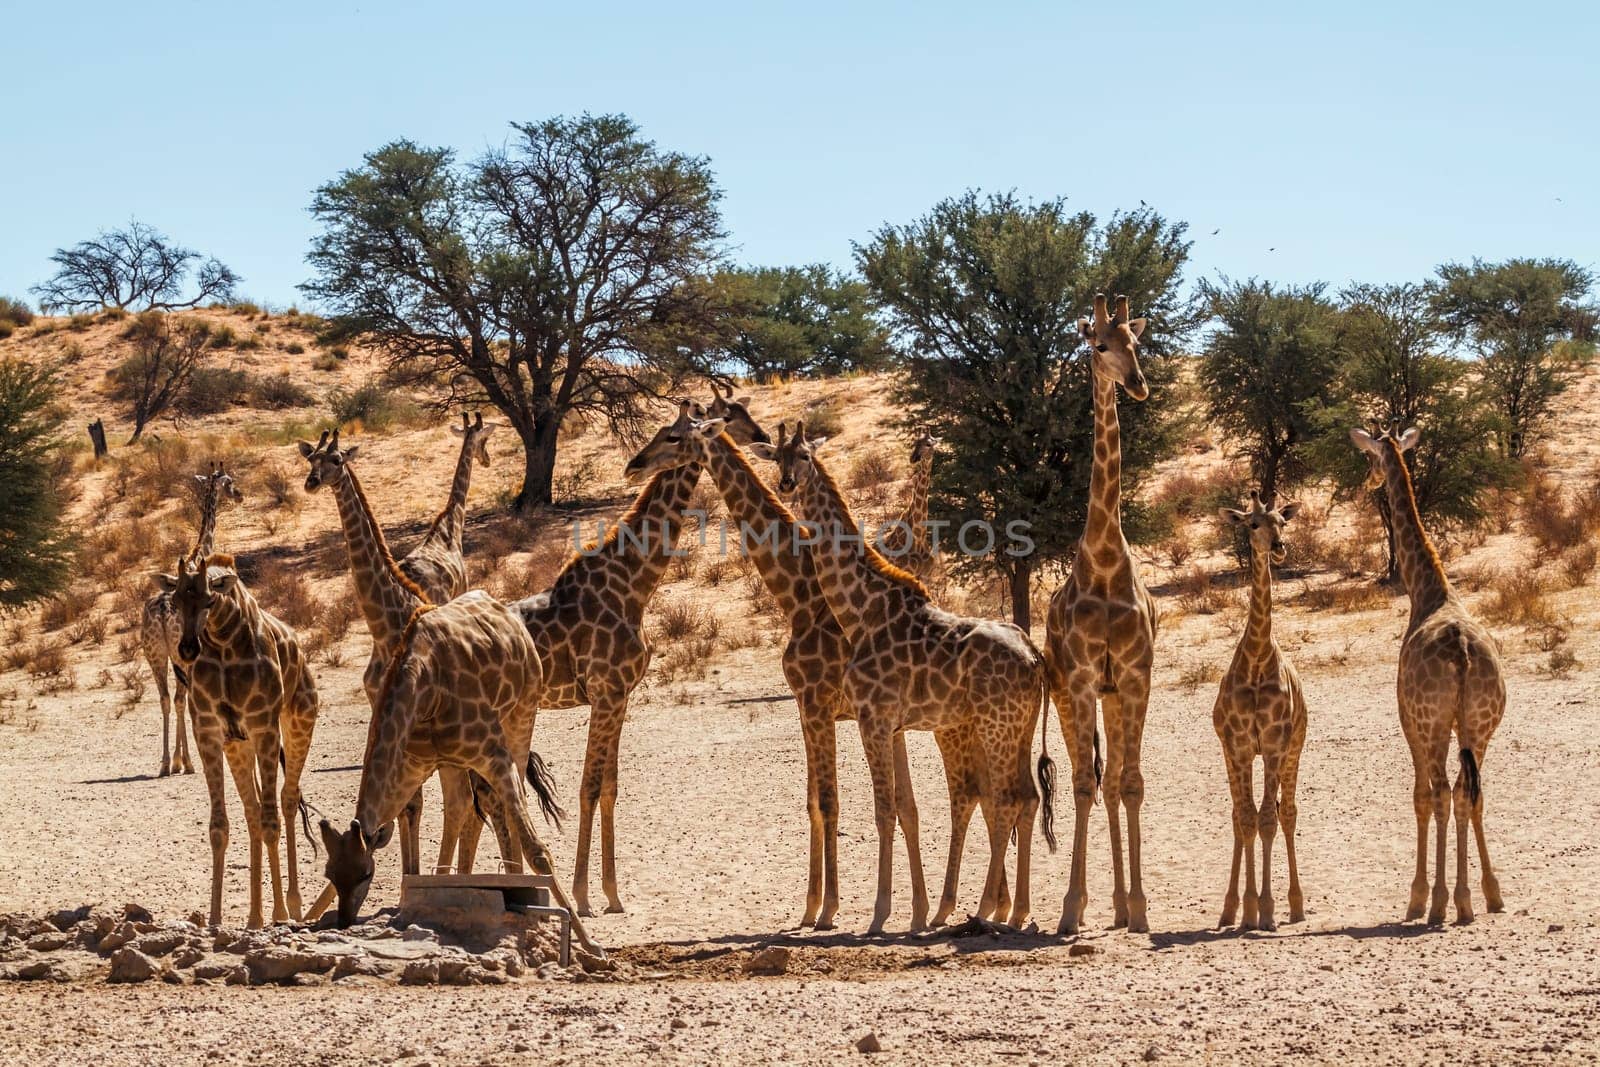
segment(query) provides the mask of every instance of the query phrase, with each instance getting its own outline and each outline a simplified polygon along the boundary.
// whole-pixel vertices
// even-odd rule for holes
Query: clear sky
[[[505,140],[508,122],[583,111],[628,113],[657,144],[712,159],[736,260],[759,264],[850,263],[850,243],[969,187],[1055,197],[1100,214],[1144,202],[1191,224],[1195,245],[1189,276],[1259,276],[1290,282],[1421,279],[1446,259],[1559,256],[1600,267],[1600,96],[1594,53],[1600,15],[1592,3],[1178,3],[1112,4],[898,3],[410,3],[352,0],[263,4],[8,1],[0,6],[0,293],[19,294],[49,273],[49,252],[134,217],[234,266],[249,297],[280,306],[294,301],[312,225],[306,210],[312,190],[390,139],[404,137],[473,154]]]

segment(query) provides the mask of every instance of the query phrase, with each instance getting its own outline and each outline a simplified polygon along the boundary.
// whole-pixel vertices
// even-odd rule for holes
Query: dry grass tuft
[[[1308,584],[1302,593],[1292,600],[1296,605],[1311,611],[1334,611],[1339,614],[1353,614],[1385,607],[1389,603],[1390,596],[1380,584],[1366,580],[1331,581],[1317,585]]]
[[[1192,566],[1177,577],[1174,583],[1176,600],[1181,611],[1186,614],[1211,615],[1222,612],[1232,605],[1234,597],[1231,593],[1215,584],[1211,573],[1198,566]]]
[[[1221,682],[1222,670],[1215,662],[1202,659],[1195,659],[1186,664],[1180,672],[1177,684],[1184,692],[1192,693],[1204,686]]]
[[[277,563],[269,563],[261,568],[252,585],[252,592],[266,609],[279,619],[303,634],[318,621],[322,614],[322,606],[313,593],[304,574],[288,565]]]
[[[48,633],[57,631],[84,620],[92,611],[97,599],[96,591],[80,586],[66,591],[49,600],[40,612],[39,623],[42,632]]]
[[[895,480],[896,474],[895,466],[888,452],[882,448],[874,448],[858,454],[854,459],[848,475],[847,484],[849,488],[859,491],[867,490]]]
[[[1591,541],[1586,541],[1566,551],[1561,558],[1561,568],[1569,588],[1577,588],[1586,584],[1600,561],[1600,549]]]
[[[1489,595],[1482,608],[1484,614],[1490,621],[1506,625],[1520,625],[1526,627],[1547,626],[1557,621],[1548,597],[1547,580],[1535,572],[1513,570],[1500,575],[1490,588]]]

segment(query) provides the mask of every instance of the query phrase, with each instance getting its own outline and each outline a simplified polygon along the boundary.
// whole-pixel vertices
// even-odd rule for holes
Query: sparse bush
[[[1293,600],[1295,604],[1311,611],[1324,611],[1331,610],[1339,614],[1354,614],[1386,606],[1390,598],[1381,585],[1371,581],[1361,580],[1345,580],[1307,586],[1303,592]]]
[[[896,472],[892,460],[883,448],[874,448],[857,455],[852,463],[848,478],[849,488],[856,490],[864,490],[894,480]]]
[[[260,408],[278,409],[311,406],[315,400],[312,394],[285,372],[267,377],[257,377],[251,382],[250,397],[253,406]]]
[[[1168,566],[1174,569],[1181,567],[1190,559],[1193,553],[1193,543],[1184,531],[1178,529],[1156,546],[1157,553],[1166,561]]]
[[[716,621],[707,608],[691,598],[677,598],[664,603],[657,613],[658,631],[664,640],[676,642],[700,634],[709,627],[715,627]]]
[[[1489,597],[1483,608],[1485,616],[1491,621],[1503,624],[1529,626],[1549,625],[1554,619],[1554,614],[1547,598],[1547,587],[1544,579],[1536,573],[1524,570],[1511,570],[1501,575],[1491,587]]]
[[[48,601],[40,612],[40,630],[46,633],[57,631],[77,622],[92,610],[96,597],[94,593],[84,588],[67,590]]]
[[[211,326],[210,332],[210,347],[221,350],[235,347],[239,342],[238,333],[229,325],[225,323]]]
[[[843,404],[836,398],[826,398],[817,402],[808,408],[803,417],[808,438],[838,436],[844,429]]]
[[[295,491],[297,483],[287,469],[281,464],[273,463],[266,466],[262,473],[262,485],[272,506],[278,508],[287,507],[296,508],[300,500]]]
[[[328,396],[329,410],[340,427],[358,426],[373,431],[381,430],[393,424],[414,418],[417,414],[415,405],[375,380],[371,379],[352,389],[334,389]]]
[[[58,640],[53,642],[43,643],[33,649],[27,659],[25,666],[28,674],[35,679],[60,678],[68,669],[65,643]]]
[[[1198,473],[1184,467],[1170,474],[1151,495],[1149,505],[1152,510],[1166,508],[1185,519],[1209,519],[1222,507],[1236,507],[1244,494],[1243,490],[1246,479],[1243,472],[1233,466],[1215,466]]]
[[[1570,675],[1573,671],[1583,665],[1569,649],[1559,648],[1550,652],[1543,669],[1550,677],[1558,679],[1565,678]]]
[[[1562,558],[1562,569],[1569,588],[1576,588],[1586,584],[1600,560],[1600,551],[1593,542],[1585,541],[1565,553]]]
[[[306,350],[304,345],[298,341],[294,341],[287,344],[284,349],[287,354],[294,355],[302,355]]]
[[[315,370],[325,372],[336,370],[339,365],[339,361],[329,353],[324,352],[317,355],[312,362],[312,368]]]
[[[18,328],[30,326],[35,318],[31,309],[25,302],[8,297],[0,296],[0,340],[8,337]]]
[[[247,300],[238,300],[229,305],[232,310],[243,315],[248,318],[253,318],[263,315],[263,310],[259,305]]]
[[[1186,692],[1192,693],[1205,685],[1219,683],[1222,675],[1221,669],[1211,660],[1197,659],[1189,662],[1181,671],[1178,680],[1178,685]]]
[[[1191,567],[1176,579],[1176,597],[1179,607],[1188,614],[1211,615],[1225,610],[1231,599],[1227,592],[1214,584],[1212,574],[1199,567]]]
[[[253,582],[253,591],[258,600],[275,616],[305,636],[322,614],[322,606],[312,592],[304,574],[286,565],[274,563],[263,566]]]
[[[193,417],[221,413],[246,400],[249,392],[249,375],[241,369],[218,367],[197,367],[175,406],[183,414]]]

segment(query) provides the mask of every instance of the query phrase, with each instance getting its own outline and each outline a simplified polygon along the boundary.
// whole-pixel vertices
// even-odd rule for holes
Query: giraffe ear
[[[1285,522],[1292,520],[1299,512],[1302,506],[1300,502],[1290,502],[1282,506],[1279,510],[1279,514]]]
[[[1231,525],[1238,525],[1243,524],[1247,517],[1245,513],[1241,511],[1225,507],[1218,510],[1219,517],[1224,524]]]
[[[717,418],[705,420],[698,424],[698,430],[701,435],[707,438],[715,438],[725,430],[727,423],[726,419]]]
[[[1373,455],[1377,455],[1379,451],[1376,441],[1365,431],[1357,427],[1349,431],[1350,440],[1361,450]]]
[[[1078,329],[1080,337],[1086,341],[1092,341],[1094,337],[1094,333],[1091,322],[1088,318],[1080,318],[1078,321]]]
[[[337,852],[341,839],[340,835],[325,817],[319,821],[319,834],[322,840],[325,851],[331,856]]]
[[[308,458],[316,451],[315,446],[304,440],[297,441],[297,447],[300,453],[303,457]]]
[[[1130,320],[1127,325],[1135,338],[1141,337],[1147,325],[1147,319],[1143,317],[1139,317]]]
[[[824,447],[829,442],[830,438],[825,436],[807,438],[806,443],[811,453],[814,455]]]
[[[1398,442],[1398,447],[1402,453],[1407,452],[1414,448],[1420,438],[1420,430],[1416,426],[1412,426],[1405,431],[1401,436]]]
[[[739,406],[748,407],[752,400],[752,397],[747,395],[732,401],[732,403]]]
[[[753,442],[745,446],[747,453],[759,459],[776,462],[779,458],[776,446],[768,442]]]
[[[212,578],[209,584],[212,592],[219,593],[226,593],[230,591],[237,585],[238,575],[230,571],[225,571]]]
[[[343,452],[343,460],[347,462],[355,458],[359,450],[360,444],[351,446]]]
[[[464,436],[466,431],[463,427],[452,422],[449,425],[449,429],[451,433],[457,436]]]
[[[376,851],[385,847],[391,839],[396,825],[392,821],[381,826],[369,846],[369,851]]]
[[[171,574],[159,573],[154,576],[154,583],[162,590],[166,592],[171,592],[175,590],[179,580],[177,576]]]

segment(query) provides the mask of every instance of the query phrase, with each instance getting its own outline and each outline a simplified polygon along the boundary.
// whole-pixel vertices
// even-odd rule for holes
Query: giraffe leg
[[[1120,696],[1114,692],[1109,691],[1099,694],[1105,731],[1105,764],[1103,793],[1107,816],[1111,849],[1113,881],[1113,928],[1123,928],[1129,925],[1128,895],[1124,862],[1122,825],[1125,748],[1123,711]]]
[[[467,772],[459,767],[441,766],[438,772],[442,797],[443,819],[435,872],[446,873],[452,871],[458,843],[468,819],[475,818],[472,793]],[[457,873],[470,873],[471,869],[456,866]]]
[[[573,882],[573,895],[582,916],[592,916],[588,894],[588,873],[594,815],[599,806],[601,815],[602,859],[602,880],[608,903],[607,912],[622,911],[622,905],[617,894],[614,851],[615,749],[619,743],[625,709],[625,698],[609,691],[594,692],[591,686],[591,717],[580,790],[579,830]],[[605,782],[608,766],[612,767],[610,802],[605,801]]]
[[[879,709],[868,704],[860,708],[858,720],[864,750],[871,775],[874,797],[874,816],[879,844],[876,894],[873,915],[868,931],[869,936],[881,934],[891,910],[896,794],[893,717],[887,709]]]
[[[264,926],[262,891],[262,849],[261,808],[257,793],[254,753],[248,743],[230,739],[224,743],[224,751],[241,803],[247,826],[249,843],[249,916],[247,922],[247,929],[258,929]]]
[[[1258,816],[1258,828],[1262,849],[1260,893],[1258,899],[1258,929],[1270,931],[1277,930],[1271,884],[1272,864],[1272,844],[1278,824],[1279,813],[1277,795],[1279,784],[1280,757],[1277,753],[1263,754],[1263,797]]]
[[[990,858],[986,878],[986,886],[980,906],[980,916],[992,916],[995,921],[1004,921],[1009,911],[1009,901],[1002,902],[1001,893],[1009,894],[1005,889],[1005,863],[1011,831],[1017,820],[1017,811],[1012,797],[1006,755],[998,746],[983,746],[977,754],[985,769],[983,794],[984,814],[990,846]],[[1019,897],[1026,898],[1019,885]]]
[[[1427,757],[1419,744],[1413,742],[1411,746],[1414,766],[1414,808],[1417,830],[1415,874],[1410,890],[1405,919],[1409,921],[1422,918],[1428,893],[1427,862],[1428,831],[1432,808],[1432,792],[1428,776]]]
[[[1288,897],[1291,923],[1303,922],[1305,917],[1303,894],[1297,868],[1296,845],[1297,806],[1296,795],[1299,761],[1299,749],[1284,757],[1279,774],[1280,790],[1279,813],[1279,823],[1283,831],[1288,867]]]
[[[601,787],[600,814],[602,841],[602,887],[608,901],[605,911],[609,913],[622,913],[625,909],[620,899],[616,863],[614,817],[618,791],[620,735],[607,748]],[[620,724],[625,715],[625,708],[619,710],[617,717]]]
[[[411,796],[397,817],[397,827],[400,846],[402,875],[420,874],[420,826],[424,803],[423,791],[419,788]]]
[[[194,773],[194,767],[191,759],[188,741],[188,721],[189,690],[187,685],[180,683],[175,688],[174,714],[176,721],[176,745],[171,769],[173,773],[179,773],[190,774]]]
[[[1124,752],[1121,795],[1127,818],[1129,884],[1128,897],[1128,930],[1134,933],[1148,933],[1147,905],[1142,883],[1141,835],[1140,820],[1144,790],[1141,762],[1142,735],[1147,713],[1149,693],[1149,664],[1140,671],[1135,671],[1129,684],[1124,685],[1121,700],[1124,726],[1123,731]]]
[[[1487,909],[1491,913],[1498,913],[1505,910],[1497,877],[1493,872],[1488,854],[1483,824],[1483,801],[1481,793],[1478,802],[1473,806],[1471,818],[1482,872],[1482,886]]]
[[[1443,924],[1448,896],[1446,886],[1447,838],[1449,825],[1451,789],[1446,770],[1446,762],[1449,739],[1448,735],[1430,746],[1429,757],[1430,790],[1436,835],[1435,858],[1435,874],[1428,916],[1429,925]]]
[[[972,812],[977,803],[979,788],[966,745],[966,733],[959,730],[948,729],[935,732],[935,739],[940,748],[945,770],[951,810],[951,832],[945,879],[937,911],[931,923],[936,927],[945,925],[956,906],[960,870],[966,836]]]
[[[1095,741],[1097,702],[1093,671],[1080,669],[1068,676],[1065,692],[1052,693],[1058,710],[1070,709],[1070,715],[1059,716],[1072,767],[1075,820],[1069,889],[1064,899],[1058,934],[1077,934],[1083,921],[1087,898],[1087,848],[1088,824],[1097,789],[1097,785],[1092,753]]]
[[[919,819],[910,772],[904,730],[895,734],[894,746],[897,819],[905,839],[912,896],[912,931],[920,931],[928,926],[928,896],[920,850]]]
[[[167,663],[165,656],[158,657],[146,651],[147,661],[154,677],[162,714],[163,739],[162,754],[158,777],[166,777],[172,772],[169,740],[171,729],[172,700],[169,690]]]
[[[196,746],[199,750],[202,769],[206,782],[210,806],[208,835],[212,856],[212,871],[208,923],[213,928],[221,925],[221,901],[229,827],[226,804],[224,775],[226,762],[218,724],[208,722],[206,729],[202,731],[197,721],[195,733]]]
[[[1238,825],[1243,837],[1243,853],[1245,868],[1245,889],[1242,901],[1241,929],[1257,929],[1259,921],[1259,901],[1255,861],[1256,838],[1259,826],[1259,816],[1254,797],[1254,757],[1253,753],[1242,763],[1243,781],[1243,802],[1238,821]]]
[[[1459,776],[1453,787],[1453,812],[1456,831],[1456,875],[1453,895],[1457,924],[1464,925],[1471,923],[1474,917],[1469,882],[1469,849],[1468,832],[1472,817],[1472,803],[1468,800],[1465,778]]]
[[[1245,814],[1249,806],[1249,795],[1251,788],[1251,759],[1247,750],[1241,751],[1231,747],[1224,747],[1224,754],[1232,803],[1233,848],[1229,882],[1219,923],[1220,928],[1231,927],[1236,920],[1239,903],[1239,878],[1246,837]]]
[[[283,820],[277,788],[277,775],[279,764],[280,743],[277,737],[269,733],[256,744],[256,766],[262,843],[266,851],[273,899],[273,920],[274,924],[288,921],[289,913],[284,893],[283,873],[279,849]]]
[[[802,729],[807,761],[807,800],[810,840],[806,902],[800,925],[824,930],[832,928],[838,905],[837,836],[838,804],[835,729],[831,716],[807,702],[802,707]]]
[[[1019,929],[1028,921],[1031,911],[1031,854],[1032,832],[1040,801],[1034,780],[1031,741],[1037,716],[1037,702],[1032,696],[1039,690],[1036,681],[1028,696],[1028,704],[1034,709],[1021,720],[1026,723],[1026,728],[1013,742],[1011,801],[1011,814],[1017,842],[1016,891],[1008,924]]]
[[[304,714],[287,719],[283,730],[284,766],[284,780],[281,792],[281,805],[286,827],[287,902],[290,919],[299,922],[303,917],[302,901],[299,887],[295,820],[299,812],[302,797],[300,781],[311,743],[315,712],[314,707],[310,716]]]

